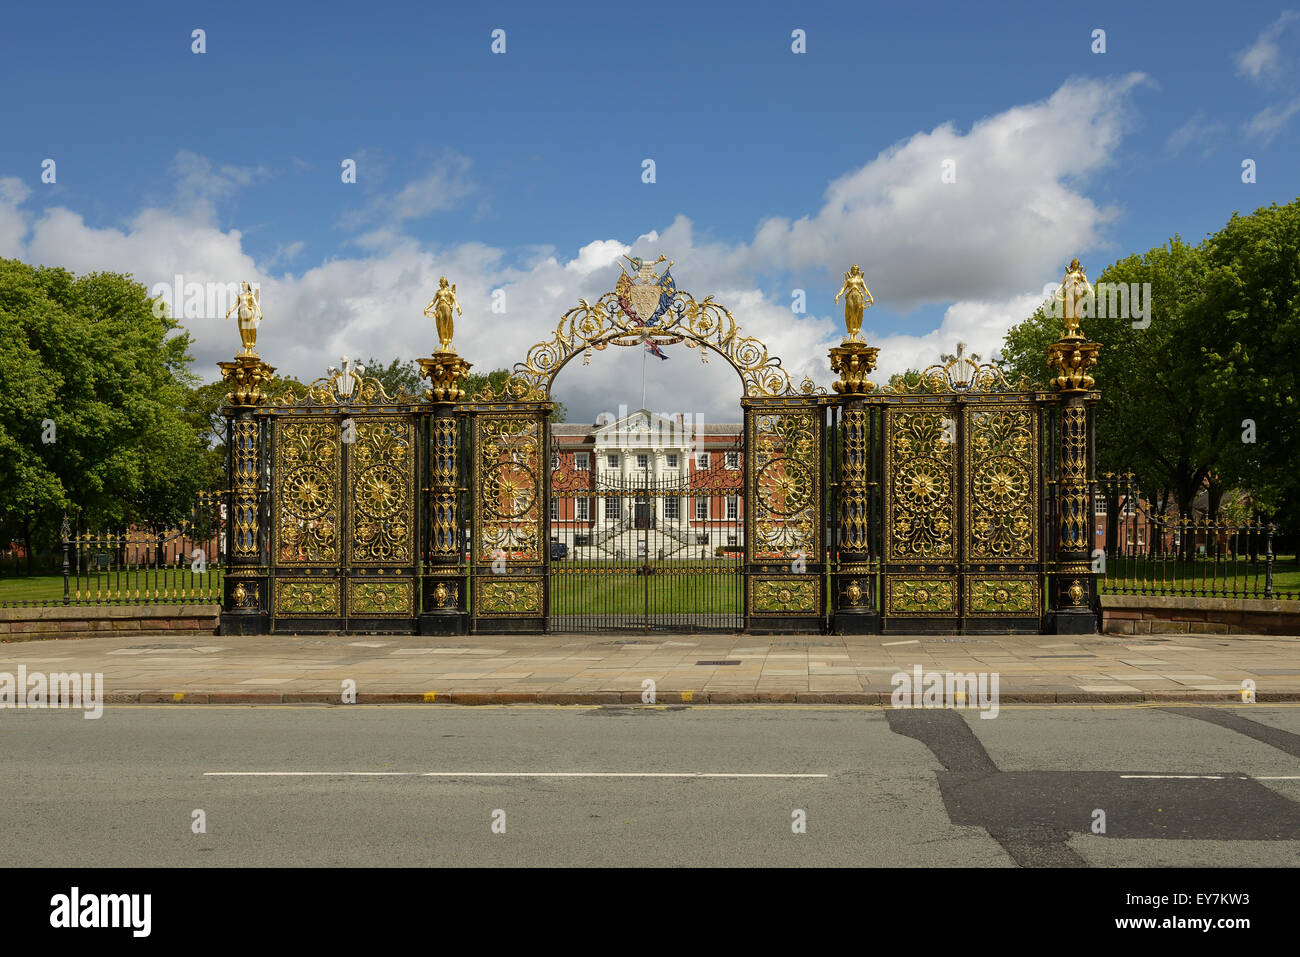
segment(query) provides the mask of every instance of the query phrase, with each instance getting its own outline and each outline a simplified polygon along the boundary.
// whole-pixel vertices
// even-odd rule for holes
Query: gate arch
[[[489,385],[469,398],[472,426],[471,583],[476,618],[493,628],[530,631],[574,626],[575,615],[551,612],[550,503],[554,489],[564,491],[553,465],[548,421],[553,383],[561,370],[580,355],[585,366],[596,353],[614,347],[685,345],[707,363],[710,355],[721,356],[739,378],[743,422],[740,433],[741,465],[733,494],[743,503],[741,557],[735,564],[736,617],[745,630],[821,631],[826,622],[826,417],[836,399],[806,376],[798,384],[761,338],[745,335],[730,310],[710,296],[701,299],[675,286],[669,266],[660,277],[650,263],[631,259],[636,275],[622,271],[615,288],[591,302],[584,298],[562,315],[551,338],[534,344],[498,390]],[[647,534],[642,564],[600,570],[645,575],[646,597],[642,615],[612,615],[605,619],[623,627],[665,627],[672,616],[651,611],[650,576],[656,573]],[[512,502],[527,501],[524,510],[504,508],[499,477],[507,454],[515,484],[528,486],[510,492]],[[717,581],[721,562],[697,567],[663,567],[665,575],[699,574],[702,580]],[[705,628],[733,618],[700,613],[689,626]],[[676,496],[678,489],[667,486],[645,490],[648,508],[655,508],[654,496]],[[527,541],[529,547],[511,552],[509,542]],[[619,489],[609,493],[635,496],[635,490]],[[513,436],[508,454],[501,436]],[[603,497],[593,486],[591,500]]]

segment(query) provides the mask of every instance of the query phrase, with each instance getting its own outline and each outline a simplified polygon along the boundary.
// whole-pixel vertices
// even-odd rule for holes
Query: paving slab
[[[164,631],[147,637],[110,635],[89,638],[18,641],[0,644],[0,672],[102,672],[109,700],[256,703],[341,700],[344,682],[354,682],[359,701],[421,702],[432,690],[438,703],[511,703],[546,696],[547,702],[577,704],[584,695],[626,695],[628,703],[640,703],[646,679],[655,681],[657,698],[722,703],[747,693],[759,701],[817,701],[828,695],[857,695],[870,704],[888,703],[895,673],[982,673],[997,674],[1003,700],[1031,694],[1037,700],[1114,702],[1119,699],[1159,702],[1240,699],[1243,681],[1252,681],[1258,700],[1300,701],[1300,637],[1241,635],[1185,635],[1135,644],[1128,636],[1083,636],[1069,641],[1022,635],[934,636],[675,635],[625,640],[616,634],[423,637],[406,635],[222,636]],[[739,665],[697,664],[738,659]]]

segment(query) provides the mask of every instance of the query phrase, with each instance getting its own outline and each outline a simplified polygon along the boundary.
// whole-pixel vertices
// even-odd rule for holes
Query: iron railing
[[[199,494],[190,518],[166,529],[131,527],[122,530],[74,532],[72,520],[65,514],[61,529],[62,575],[53,575],[0,579],[0,607],[30,607],[86,605],[127,605],[220,602],[226,531],[221,512],[220,492]]]
[[[1272,549],[1277,526],[1255,515],[1245,517],[1222,514],[1214,518],[1195,508],[1186,516],[1173,507],[1162,511],[1142,495],[1131,474],[1107,474],[1097,483],[1094,557],[1102,594],[1196,597],[1292,599],[1296,594],[1275,589],[1275,557]]]

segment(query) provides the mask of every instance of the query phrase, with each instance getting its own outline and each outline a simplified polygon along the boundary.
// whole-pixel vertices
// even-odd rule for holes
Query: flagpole
[[[643,342],[642,355],[643,360],[642,377],[642,404],[641,408],[646,408],[646,348]]]

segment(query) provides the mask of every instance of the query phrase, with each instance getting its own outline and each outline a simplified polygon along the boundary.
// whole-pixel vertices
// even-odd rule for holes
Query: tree
[[[1235,214],[1224,228],[1193,247],[1177,237],[1160,247],[1119,260],[1096,277],[1098,283],[1151,285],[1149,325],[1135,327],[1132,315],[1117,316],[1099,296],[1097,314],[1083,320],[1085,334],[1103,345],[1094,374],[1101,394],[1097,420],[1098,471],[1134,472],[1138,487],[1160,512],[1171,500],[1186,517],[1204,490],[1209,517],[1216,517],[1226,491],[1234,488],[1293,527],[1300,516],[1300,477],[1293,466],[1300,455],[1296,442],[1297,386],[1294,358],[1300,345],[1300,200],[1283,207],[1271,206],[1244,217]],[[1062,322],[1041,309],[1007,333],[1003,360],[1017,371],[1041,377],[1045,347],[1059,336]]]
[[[184,413],[186,389],[191,386],[189,336],[171,317],[155,315],[146,289],[126,274],[94,273],[78,277],[60,268],[33,267],[15,260],[0,260],[0,325],[6,341],[0,352],[5,374],[0,385],[0,526],[8,535],[20,531],[31,555],[33,538],[51,541],[58,529],[60,511],[71,508],[86,524],[105,527],[129,523],[164,524],[180,518],[180,502],[192,500],[200,472],[195,457],[197,438]]]
[[[401,393],[412,396],[422,396],[426,385],[420,374],[417,362],[410,360],[403,361],[397,358],[392,359],[386,367],[372,357],[364,363],[366,371],[364,375],[376,378],[383,386],[386,393],[390,396],[395,396]]]

